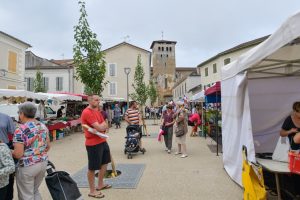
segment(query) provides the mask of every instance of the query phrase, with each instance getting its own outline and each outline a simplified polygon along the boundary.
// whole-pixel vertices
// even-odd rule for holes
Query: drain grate
[[[121,175],[114,178],[104,179],[105,184],[111,184],[112,188],[121,189],[135,189],[137,186],[145,168],[145,164],[116,164],[116,169],[121,172]],[[87,175],[87,166],[75,173],[72,177],[75,181],[77,184],[79,188],[87,188],[89,187],[87,178],[86,173]],[[109,165],[107,170],[111,170],[111,165]],[[98,181],[97,178],[95,178],[95,183],[96,185]]]

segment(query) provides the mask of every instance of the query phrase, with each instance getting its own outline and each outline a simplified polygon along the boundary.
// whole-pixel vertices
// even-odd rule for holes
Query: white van
[[[18,106],[21,104],[0,104],[0,112],[6,114],[11,117],[18,121],[18,109],[19,111]],[[48,118],[56,118],[56,111],[53,111],[53,109],[47,105],[45,106],[47,117]],[[38,106],[38,104],[35,105]]]

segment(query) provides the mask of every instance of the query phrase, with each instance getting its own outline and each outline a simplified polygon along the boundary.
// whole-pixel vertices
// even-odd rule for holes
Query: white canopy
[[[242,145],[247,145],[249,160],[255,161],[255,153],[269,152],[273,152],[278,139],[281,126],[285,118],[291,113],[293,101],[300,101],[300,11],[285,21],[280,28],[265,41],[242,55],[236,60],[222,69],[222,129],[223,155],[223,161],[225,169],[233,180],[241,185],[242,163]]]
[[[39,94],[24,90],[20,90],[6,89],[0,89],[0,98],[1,96],[10,97],[23,97],[35,99],[42,100],[46,100],[47,98],[48,97],[42,94]]]
[[[71,95],[65,94],[60,94],[44,93],[37,93],[40,94],[47,96],[47,98],[52,99],[54,99],[60,101],[68,101],[66,100],[73,101],[82,101],[82,97],[80,96]]]
[[[200,91],[202,92],[196,93],[196,94],[192,96],[191,100],[194,101],[204,102],[205,101],[204,96],[205,98],[204,93],[204,91]]]

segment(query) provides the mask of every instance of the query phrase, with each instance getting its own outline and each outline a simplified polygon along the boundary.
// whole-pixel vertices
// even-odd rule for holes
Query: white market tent
[[[49,93],[37,93],[45,96],[47,96],[48,99],[53,99],[59,101],[68,101],[66,100],[73,101],[82,101],[82,97],[81,96],[77,96],[73,95],[65,94]]]
[[[39,94],[24,90],[20,90],[6,89],[0,89],[0,97],[23,97],[35,99],[40,100],[46,100],[47,98],[48,97],[42,94]]]
[[[194,101],[203,102],[205,101],[204,91],[200,91],[202,92],[197,93],[191,97],[191,101],[192,101],[196,102]]]
[[[273,152],[275,148],[283,120],[291,113],[293,102],[300,100],[300,11],[286,20],[276,32],[270,36],[267,40],[240,56],[237,60],[226,66],[222,69],[222,128],[223,158],[224,168],[232,179],[240,185],[242,184],[241,178],[242,172],[242,145],[247,146],[249,160],[255,161],[255,153]]]

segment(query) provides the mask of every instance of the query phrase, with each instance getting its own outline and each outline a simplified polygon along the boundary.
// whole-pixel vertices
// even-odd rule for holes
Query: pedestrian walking
[[[115,105],[114,114],[114,121],[116,125],[116,129],[119,128],[120,128],[121,109],[120,109],[118,104]]]
[[[12,149],[13,149],[13,145],[12,141],[13,139],[13,135],[15,131],[15,126],[13,120],[7,115],[3,113],[0,113],[0,140],[4,143],[6,143],[9,148]],[[13,198],[14,190],[13,192],[14,187],[14,183],[15,173],[11,173],[9,176],[9,183],[7,187],[6,196],[5,195],[3,199],[8,200],[12,200]]]
[[[140,113],[137,107],[137,102],[135,101],[131,101],[129,105],[129,107],[125,113],[125,120],[128,124],[129,125],[135,125],[139,127],[140,138],[139,143],[140,141],[140,151],[144,152],[146,151],[145,148],[142,147],[142,142],[141,137],[142,139],[142,133],[140,125],[141,119],[142,121]]]
[[[110,151],[109,145],[107,143],[105,138],[101,138],[95,134],[91,133],[86,129],[84,129],[85,139],[85,144],[87,152],[88,160],[88,171],[87,176],[89,184],[90,191],[88,195],[90,197],[99,198],[103,198],[104,194],[99,190],[111,188],[111,185],[104,184],[104,176],[106,172],[107,168],[107,164],[111,162]],[[99,111],[98,108],[100,101],[100,97],[97,95],[91,95],[88,100],[89,102],[89,106],[83,110],[81,117],[82,123],[87,125],[93,128],[97,131],[102,133],[106,133],[108,126]],[[95,187],[95,171],[99,169],[98,176],[98,185],[99,186]]]
[[[18,193],[18,200],[38,199],[36,200],[42,199],[39,191],[39,187],[45,176],[46,169],[48,161],[48,157],[47,153],[50,148],[50,143],[49,134],[48,130],[45,125],[38,121],[34,118],[37,110],[36,106],[31,102],[26,102],[19,105],[19,118],[22,124],[16,130],[14,134],[13,142],[14,144],[13,157],[19,160],[18,161],[16,171],[16,182]]]
[[[108,106],[107,115],[108,113],[108,124],[109,128],[112,127],[112,121],[114,117],[114,113],[112,109],[111,110],[111,106]]]
[[[173,125],[175,122],[175,116],[173,110],[173,106],[169,104],[167,107],[167,110],[163,112],[161,120],[161,126],[162,126],[165,133],[164,134],[164,138],[166,150],[170,155],[172,147],[173,129]]]
[[[186,142],[186,136],[188,132],[187,118],[187,114],[183,106],[181,106],[177,112],[176,116],[175,129],[176,142],[178,146],[178,149],[176,153],[175,151],[175,155],[179,155],[182,154],[181,157],[182,158],[183,158],[187,157]]]

